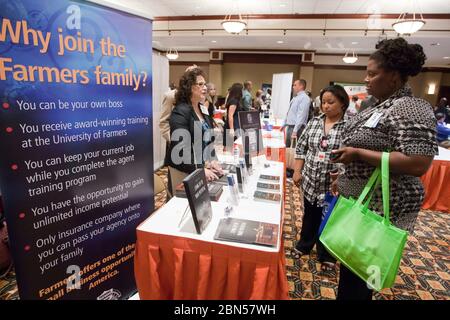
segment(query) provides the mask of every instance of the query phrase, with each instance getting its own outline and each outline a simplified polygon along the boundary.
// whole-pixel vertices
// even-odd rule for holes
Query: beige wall
[[[219,95],[225,96],[227,89],[235,82],[242,82],[250,79],[253,83],[253,96],[257,89],[261,87],[262,83],[272,83],[272,77],[274,73],[282,73],[293,72],[295,79],[302,77],[302,70],[306,71],[307,81],[312,77],[313,81],[308,83],[307,89],[312,91],[312,96],[316,97],[321,89],[329,85],[330,81],[357,83],[363,83],[366,74],[366,70],[348,70],[336,69],[331,66],[328,68],[305,68],[298,65],[277,64],[256,64],[234,63],[226,63],[222,65],[200,65],[207,75],[207,81],[215,83]],[[425,72],[409,79],[409,83],[415,96],[423,98],[428,101],[433,105],[437,103],[437,98],[440,86],[450,86],[450,73],[432,72]],[[171,65],[169,79],[177,85],[185,69],[193,63],[191,62],[184,65]],[[436,90],[434,96],[427,93],[429,83],[436,83]],[[209,75],[211,71],[211,80]]]
[[[174,82],[176,86],[178,86],[180,78],[184,73],[187,67],[191,66],[192,64],[193,63],[188,63],[185,65],[170,65],[169,70],[169,82]],[[206,76],[206,81],[208,81],[209,75],[209,66],[205,65],[199,65],[200,68],[205,72]]]
[[[444,86],[450,86],[450,73],[444,73],[442,74],[441,85]]]
[[[438,91],[440,85],[446,85],[444,83],[448,83],[447,85],[450,85],[450,74],[438,72],[425,72],[409,79],[409,83],[415,96],[425,99],[433,105],[437,102]],[[342,70],[330,68],[331,69],[315,69],[313,79],[312,96],[316,97],[322,88],[328,86],[331,81],[342,82],[363,83],[366,74],[366,70]],[[436,83],[436,89],[435,94],[431,95],[427,94],[429,83]]]
[[[295,80],[299,75],[299,65],[277,64],[257,64],[249,63],[251,64],[239,63],[224,63],[222,71],[222,90],[217,93],[223,96],[226,95],[227,88],[231,87],[232,83],[238,82],[242,83],[246,80],[249,80],[253,82],[253,97],[255,94],[256,90],[260,88],[263,83],[267,83],[272,84],[273,73],[287,73],[292,72]]]
[[[363,83],[366,74],[366,70],[351,70],[333,69],[331,66],[330,69],[315,69],[314,72],[312,90],[312,97],[315,97],[319,95],[320,90],[329,85],[331,81],[340,82],[359,83]]]
[[[223,84],[222,86],[223,79],[222,75],[223,65],[221,64],[210,64],[209,67],[209,75],[208,82],[210,82],[214,84],[216,89],[216,93],[217,95],[221,95]]]
[[[443,74],[440,72],[423,72],[418,75],[410,78],[409,82],[415,96],[420,97],[426,100],[431,104],[434,105],[436,104],[439,91],[439,88],[441,84],[441,79]],[[428,92],[429,84],[433,83],[436,85],[435,89],[435,93],[431,95]]]

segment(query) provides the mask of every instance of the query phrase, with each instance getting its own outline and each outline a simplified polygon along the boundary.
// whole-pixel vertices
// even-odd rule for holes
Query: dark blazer
[[[203,151],[207,148],[212,148],[212,159],[209,160],[217,159],[212,145],[213,139],[204,143],[201,142],[198,135],[202,133],[202,128],[201,123],[192,106],[186,103],[179,103],[173,110],[169,120],[171,137],[169,151],[171,156],[173,148],[176,148],[175,153],[179,155],[184,160],[180,163],[174,163],[172,157],[170,156],[168,162],[169,166],[173,167],[183,172],[190,173],[194,171],[198,168],[204,167]],[[183,129],[189,132],[190,139],[186,139],[175,136],[173,136],[173,132],[178,129]],[[208,115],[203,114],[204,119],[211,129],[213,129],[213,119]],[[184,157],[184,150],[190,150],[189,162]],[[197,136],[194,136],[194,132],[197,132]]]

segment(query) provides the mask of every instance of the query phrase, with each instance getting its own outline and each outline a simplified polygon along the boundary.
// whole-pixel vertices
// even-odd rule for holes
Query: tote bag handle
[[[389,175],[389,153],[385,152],[384,151],[382,155],[381,168],[382,191],[383,206],[384,220],[384,224],[386,225],[390,225],[390,211],[389,213],[390,207],[390,195],[389,184],[390,180]]]
[[[390,205],[389,174],[389,152],[383,152],[381,162],[381,168],[376,168],[372,174],[363,190],[357,200],[358,205],[363,205],[366,210],[370,202],[372,197],[375,190],[378,186],[381,178],[382,190],[383,209],[384,217],[383,223],[390,226],[390,213],[389,211]],[[367,200],[365,200],[369,192],[371,192]]]
[[[375,186],[374,186],[380,174],[380,169],[378,168],[376,168],[372,174],[363,190],[358,198],[356,202],[357,204],[361,205],[368,194]]]

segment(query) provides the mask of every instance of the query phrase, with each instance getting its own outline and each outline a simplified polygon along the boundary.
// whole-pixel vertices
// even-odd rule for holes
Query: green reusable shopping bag
[[[368,286],[378,291],[392,286],[398,271],[408,233],[392,225],[389,218],[389,153],[384,152],[382,156],[381,173],[379,168],[376,168],[358,199],[348,199],[340,196],[319,239],[332,255],[359,277],[367,282]],[[379,215],[369,209],[368,206],[380,175],[382,187],[383,210],[384,216]]]

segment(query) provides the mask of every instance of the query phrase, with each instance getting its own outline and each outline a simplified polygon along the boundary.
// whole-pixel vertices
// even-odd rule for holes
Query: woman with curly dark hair
[[[436,142],[436,123],[432,107],[427,101],[413,96],[411,89],[407,82],[409,77],[417,75],[421,70],[426,58],[422,47],[417,44],[410,44],[402,38],[381,41],[376,47],[377,51],[371,54],[368,63],[365,81],[368,93],[378,99],[377,104],[360,112],[348,121],[343,133],[343,148],[331,151],[339,156],[333,161],[345,164],[345,170],[332,185],[332,191],[347,197],[357,198],[366,184],[375,167],[380,167],[382,152],[390,152],[389,164],[391,173],[390,184],[391,221],[396,227],[412,231],[423,200],[424,192],[419,177],[427,171],[438,149]],[[372,299],[372,292],[366,283],[341,264],[337,299]],[[374,195],[370,204],[372,210],[382,214],[382,205],[381,190],[377,190]]]
[[[213,121],[205,107],[201,106],[200,102],[205,99],[206,90],[205,74],[200,68],[196,67],[187,70],[180,79],[178,88],[175,96],[176,102],[169,121],[170,127],[171,138],[169,150],[170,154],[169,167],[172,187],[172,191],[180,183],[183,177],[199,168],[205,168],[205,174],[208,181],[216,180],[219,177],[215,174],[223,174],[222,170],[216,160],[212,138]],[[201,141],[196,141],[197,137],[201,137]]]

